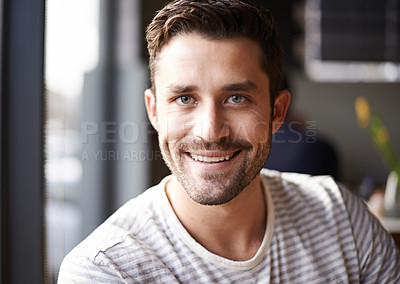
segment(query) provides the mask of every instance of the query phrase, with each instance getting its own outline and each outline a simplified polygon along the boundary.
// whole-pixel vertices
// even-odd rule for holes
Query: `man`
[[[314,177],[261,170],[269,154],[272,134],[278,129],[285,116],[290,97],[288,91],[278,91],[281,81],[281,51],[271,16],[266,12],[244,1],[236,0],[206,0],[192,1],[180,0],[169,4],[157,14],[147,30],[152,86],[144,95],[150,121],[157,131],[163,156],[172,173],[159,184],[129,202],[120,209],[66,257],[60,270],[59,283],[272,283],[395,283],[399,281],[400,256],[391,238],[360,201],[328,177]]]

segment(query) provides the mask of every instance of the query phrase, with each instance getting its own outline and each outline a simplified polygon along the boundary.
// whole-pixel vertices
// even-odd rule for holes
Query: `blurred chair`
[[[296,118],[294,111],[290,108],[288,111],[287,118],[278,131],[272,137],[272,146],[270,155],[264,166],[266,168],[286,172],[295,172],[316,175],[330,175],[339,180],[339,167],[338,156],[334,147],[329,140],[319,135],[316,130],[316,122]],[[290,90],[287,78],[284,79],[281,89],[285,89]],[[293,92],[291,95],[293,101]]]
[[[338,158],[335,149],[329,141],[317,135],[311,137],[307,135],[303,123],[296,121],[285,121],[277,132],[273,135],[271,153],[264,167],[267,168],[287,172],[295,172],[316,175],[330,175],[337,179],[339,178],[339,173]]]

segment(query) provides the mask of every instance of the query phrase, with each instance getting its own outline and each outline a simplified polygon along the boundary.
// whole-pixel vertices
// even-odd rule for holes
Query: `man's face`
[[[216,205],[228,202],[240,193],[258,175],[270,152],[272,125],[268,75],[260,69],[260,48],[256,42],[243,37],[234,39],[216,40],[209,40],[197,34],[177,35],[162,50],[158,57],[155,76],[156,98],[150,91],[146,91],[146,104],[151,122],[158,131],[161,151],[166,162],[172,172],[191,198],[198,203],[208,205]]]

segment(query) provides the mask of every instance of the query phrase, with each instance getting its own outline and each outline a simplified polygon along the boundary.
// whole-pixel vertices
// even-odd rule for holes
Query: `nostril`
[[[229,136],[229,126],[223,121],[222,121],[207,119],[208,120],[203,120],[196,123],[193,129],[194,133],[194,135],[203,139],[211,142],[216,141],[222,138],[222,137],[226,137]]]
[[[193,128],[194,135],[203,139],[207,141],[218,141],[221,137],[225,137],[229,135],[229,127],[226,119],[224,110],[218,105],[218,100],[211,99],[209,100],[203,100],[196,109],[195,116],[195,124]]]

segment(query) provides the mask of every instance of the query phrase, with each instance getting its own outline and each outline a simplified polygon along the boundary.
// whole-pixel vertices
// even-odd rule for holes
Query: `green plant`
[[[393,146],[390,140],[390,135],[381,118],[378,114],[374,113],[371,114],[370,107],[368,101],[363,97],[358,97],[355,101],[355,111],[357,115],[358,125],[362,128],[368,129],[372,140],[376,148],[380,154],[390,171],[395,171],[400,178],[400,161],[399,156],[397,156]]]

